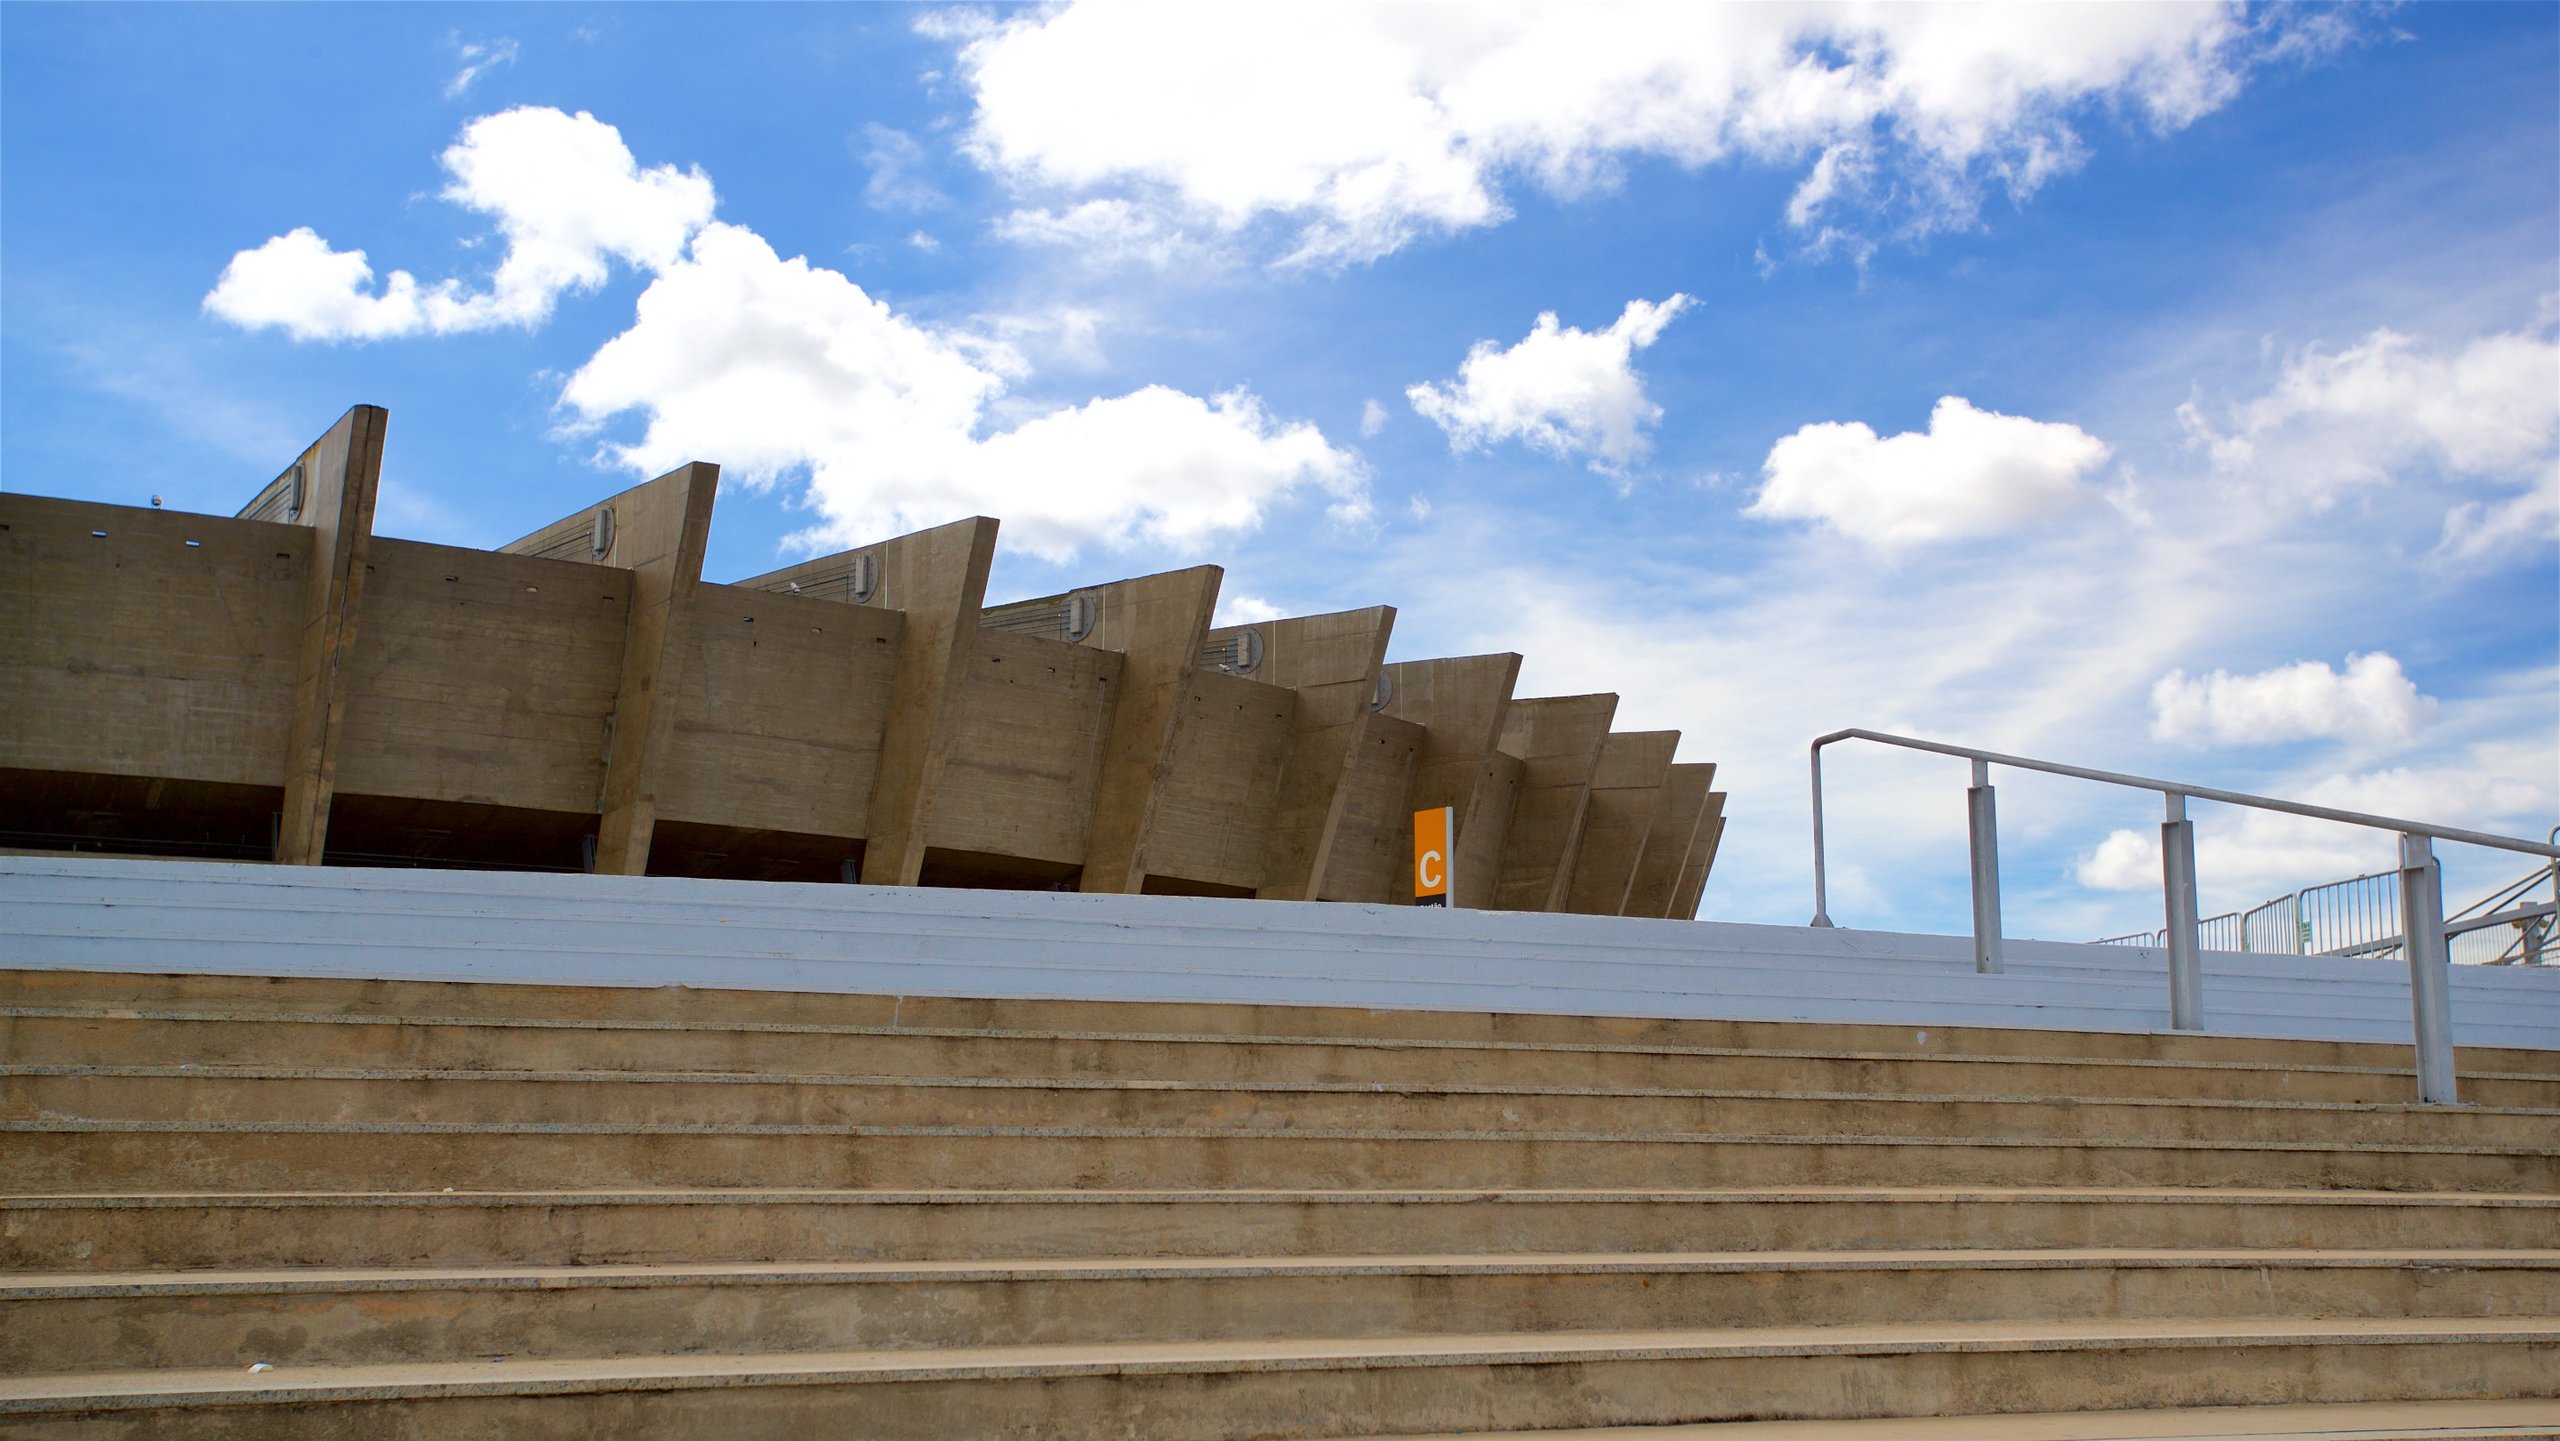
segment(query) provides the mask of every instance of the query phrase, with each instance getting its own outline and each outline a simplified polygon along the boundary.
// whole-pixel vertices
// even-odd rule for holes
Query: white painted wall
[[[2165,953],[2152,949],[2011,940],[2006,975],[1975,975],[1968,938],[1843,930],[1349,905],[426,870],[375,870],[0,856],[0,967],[765,989],[978,997],[1225,1001],[1383,1008],[2146,1031],[2168,1029]],[[2407,970],[2400,961],[2210,953],[2205,957],[2207,1023],[2217,1033],[2406,1042],[2410,1036]],[[2458,1044],[2560,1048],[2560,970],[2455,968],[2453,995]]]

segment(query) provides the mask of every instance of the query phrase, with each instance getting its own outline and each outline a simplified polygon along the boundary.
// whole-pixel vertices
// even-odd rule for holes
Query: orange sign
[[[1413,820],[1414,849],[1413,872],[1415,904],[1421,906],[1447,906],[1451,904],[1451,873],[1454,844],[1454,811],[1450,806],[1414,812]]]

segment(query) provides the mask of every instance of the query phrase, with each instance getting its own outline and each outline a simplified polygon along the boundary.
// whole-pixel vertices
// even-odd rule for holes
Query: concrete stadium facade
[[[371,534],[388,413],[357,406],[232,518],[0,493],[0,849],[263,858],[289,864],[390,864],[1393,903],[1408,899],[1412,812],[1447,805],[1457,819],[1454,904],[1473,908],[1678,918],[1694,916],[1724,828],[1712,764],[1674,764],[1677,731],[1612,732],[1616,696],[1515,697],[1517,654],[1386,663],[1392,607],[1214,627],[1220,569],[1203,565],[990,608],[984,598],[999,523],[977,517],[721,585],[701,576],[719,469],[690,463],[490,553]]]

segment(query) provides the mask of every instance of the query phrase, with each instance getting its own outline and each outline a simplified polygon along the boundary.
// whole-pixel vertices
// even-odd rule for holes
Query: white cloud
[[[462,42],[457,35],[450,40],[462,65],[449,81],[443,93],[448,100],[462,97],[484,72],[495,67],[513,64],[519,57],[519,44],[512,38],[503,37],[491,42]]]
[[[2395,833],[2253,809],[2196,806],[2198,887],[2210,912],[2247,908],[2306,886],[2392,869],[2398,864]],[[2465,764],[2401,767],[2326,777],[2280,793],[2304,803],[2395,818],[2538,838],[2560,801],[2560,791],[2547,781],[2532,780],[2530,747],[2474,748]],[[2157,830],[2115,830],[2073,867],[2074,878],[2083,886],[2106,891],[2159,891],[2162,877]],[[2462,858],[2468,870],[2504,878],[2529,864],[2521,857],[2484,852]],[[2449,878],[2449,907],[2469,899]],[[2447,859],[2465,849],[2448,842],[2437,849]]]
[[[916,230],[907,237],[907,244],[919,251],[928,255],[938,253],[942,246],[938,238],[923,230]]]
[[[1258,596],[1240,594],[1230,597],[1222,593],[1213,620],[1215,626],[1252,625],[1283,618],[1287,613],[1284,609]]]
[[[1390,412],[1378,400],[1371,398],[1364,402],[1358,429],[1362,438],[1373,438],[1381,432],[1390,419]]]
[[[2509,333],[2481,337],[2458,347],[2432,346],[2385,328],[2335,355],[2310,346],[2290,355],[2270,392],[2231,408],[2221,427],[2211,422],[2197,400],[2181,408],[2181,420],[2218,469],[2320,508],[2351,490],[2426,473],[2445,473],[2540,487],[2549,484],[2560,457],[2560,342],[2549,335]]]
[[[424,292],[408,271],[394,271],[378,294],[366,290],[375,273],[362,250],[338,251],[309,227],[300,227],[234,256],[203,303],[207,311],[246,329],[279,328],[296,340],[365,340],[435,331],[477,328],[478,321],[450,281]]]
[[[692,234],[710,220],[717,200],[710,181],[697,169],[639,168],[616,129],[583,112],[573,116],[548,108],[522,107],[474,120],[440,159],[450,178],[442,198],[495,218],[507,247],[486,291],[473,292],[451,279],[423,286],[406,270],[393,270],[378,293],[368,289],[374,273],[363,250],[337,251],[307,226],[235,255],[204,302],[207,311],[246,329],[280,328],[297,340],[358,340],[541,324],[563,292],[591,290],[605,282],[613,259],[643,270],[661,270],[679,257]]]
[[[1472,346],[1451,385],[1416,384],[1406,392],[1414,408],[1449,434],[1452,450],[1464,452],[1514,438],[1559,457],[1588,456],[1594,469],[1618,472],[1648,449],[1646,429],[1663,415],[1660,407],[1648,399],[1632,363],[1634,351],[1651,346],[1670,321],[1695,302],[1677,293],[1661,303],[1632,300],[1612,326],[1594,333],[1560,325],[1554,312],[1541,313],[1527,337],[1505,350],[1488,340]]]
[[[951,200],[929,181],[916,173],[928,163],[924,149],[913,137],[898,129],[873,123],[864,126],[862,160],[870,172],[864,194],[867,205],[886,211],[920,212],[948,207]]]
[[[2437,701],[2421,694],[2394,657],[2378,652],[2349,656],[2344,674],[2319,661],[2306,661],[2253,674],[2235,675],[2221,669],[2197,678],[2173,669],[2153,686],[2151,734],[2157,739],[2192,746],[2267,744],[2322,736],[2381,742],[2405,741],[2433,720]]]
[[[2023,196],[2086,156],[2073,119],[2100,110],[2139,115],[2155,132],[2175,131],[2230,100],[2260,57],[2303,46],[2309,28],[2282,12],[2252,24],[2236,6],[1526,5],[1499,7],[1238,4],[1203,8],[1085,2],[938,32],[959,41],[958,69],[978,101],[970,142],[982,162],[1024,186],[1070,193],[1114,186],[1195,224],[1232,234],[1267,216],[1288,228],[1294,259],[1331,262],[1373,259],[1424,233],[1461,230],[1505,219],[1504,182],[1522,177],[1564,196],[1614,184],[1625,158],[1656,155],[1693,168],[1732,157],[1812,167],[1788,214],[1810,234],[1855,207],[1914,233],[1969,225],[1987,187]]]
[[[2543,552],[2560,539],[2560,470],[2534,482],[2524,493],[2502,501],[2465,501],[2447,511],[2435,557],[2450,566],[2470,567],[2494,564],[2515,556]]]
[[[2137,891],[2163,885],[2163,867],[2157,834],[2121,829],[2110,832],[2101,843],[2075,864],[2074,875],[2083,886],[2106,891]]]
[[[635,410],[648,418],[638,442],[605,447],[610,461],[642,473],[695,457],[717,458],[738,479],[761,484],[803,469],[824,522],[803,539],[845,543],[980,512],[1004,517],[1008,544],[1060,561],[1085,545],[1124,546],[1142,541],[1195,551],[1219,535],[1256,526],[1269,508],[1308,486],[1329,495],[1338,518],[1367,515],[1366,475],[1356,458],[1329,445],[1313,425],[1279,421],[1241,390],[1205,400],[1158,386],[1041,415],[983,439],[979,432],[1005,381],[956,340],[901,317],[840,273],[779,256],[752,230],[714,223],[696,238],[690,258],[666,268],[641,297],[634,326],[605,344],[566,384],[562,404],[591,425]]]
[[[1881,550],[2010,531],[2094,496],[2087,479],[2112,455],[2109,446],[2075,426],[1981,411],[1959,396],[1938,400],[1927,431],[1880,437],[1862,421],[1809,424],[1774,444],[1763,466],[1764,484],[1744,514],[1763,519],[1812,520]]]
[[[996,219],[991,229],[997,237],[1020,243],[1066,249],[1088,263],[1103,266],[1136,263],[1163,270],[1179,263],[1223,264],[1223,259],[1214,250],[1152,210],[1115,198],[1088,201],[1057,209],[1023,208]]]
[[[430,288],[395,270],[376,293],[363,251],[337,251],[305,227],[235,256],[205,306],[247,328],[280,327],[298,339],[361,339],[541,322],[559,294],[600,285],[613,258],[653,274],[630,328],[606,343],[565,383],[560,402],[576,429],[594,430],[635,411],[646,419],[638,441],[602,445],[608,462],[648,473],[687,459],[713,459],[749,485],[804,471],[823,522],[800,539],[851,541],[982,512],[1003,516],[1013,545],[1061,561],[1084,545],[1204,548],[1212,538],[1256,526],[1271,507],[1312,488],[1341,522],[1369,516],[1366,467],[1308,423],[1279,420],[1243,389],[1204,399],[1158,386],[1058,409],[1007,396],[1008,382],[1030,373],[1024,342],[1074,363],[1099,363],[1096,314],[1071,307],[1041,317],[998,317],[986,332],[932,329],[898,314],[838,272],[780,256],[752,229],[713,221],[713,186],[698,170],[640,169],[612,126],[552,110],[520,109],[474,121],[444,154],[449,199],[497,217],[508,246],[486,292],[468,293],[452,280]],[[1011,429],[991,427],[1000,402]]]

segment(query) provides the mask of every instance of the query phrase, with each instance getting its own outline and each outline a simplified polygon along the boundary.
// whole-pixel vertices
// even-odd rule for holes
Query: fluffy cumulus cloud
[[[300,340],[365,340],[541,324],[562,293],[600,287],[614,259],[644,270],[659,270],[679,257],[693,233],[710,221],[717,201],[711,182],[698,169],[640,168],[616,129],[586,114],[525,106],[474,120],[440,159],[449,179],[442,198],[493,218],[506,247],[486,290],[473,290],[456,278],[423,285],[407,270],[393,270],[379,290],[370,288],[374,272],[363,250],[339,251],[306,226],[235,255],[204,302],[207,312],[248,329],[277,328]]]
[[[1883,550],[2010,531],[2086,500],[2096,492],[2089,479],[2111,457],[2110,447],[2076,426],[1982,411],[1961,397],[1947,396],[1935,404],[1928,430],[1882,437],[1861,421],[1810,424],[1775,443],[1764,463],[1762,486],[1745,514],[1764,519],[1811,521]]]
[[[2393,656],[2378,653],[2349,656],[2343,673],[2320,661],[2306,661],[2253,674],[2235,675],[2221,669],[2195,678],[2176,670],[2161,677],[2152,690],[2152,735],[2159,740],[2193,746],[2266,744],[2313,738],[2340,738],[2371,742],[2394,742],[2409,739],[2433,719],[2438,703],[2421,693]]]
[[[1624,4],[1481,7],[1271,3],[1193,7],[1083,0],[998,22],[932,30],[959,43],[959,70],[977,99],[971,144],[983,163],[1028,188],[1071,193],[1111,186],[1228,233],[1269,218],[1287,230],[1295,259],[1336,263],[1380,256],[1419,235],[1491,224],[1506,217],[1505,184],[1521,178],[1565,195],[1613,184],[1628,157],[1662,157],[1692,168],[1735,157],[1807,168],[1787,218],[1811,237],[1830,233],[1854,212],[1915,234],[1970,224],[1987,188],[2023,196],[2086,158],[2077,118],[2100,108],[2173,131],[2230,100],[2258,60],[2337,29],[2320,17],[2280,13],[2251,21],[2238,7],[2214,3],[2059,7]]]
[[[565,382],[560,404],[575,428],[597,433],[631,415],[643,422],[637,440],[602,440],[603,460],[641,473],[708,458],[751,485],[804,473],[823,522],[803,540],[853,542],[982,512],[1005,518],[1009,542],[1058,561],[1086,546],[1149,543],[1196,551],[1221,534],[1254,528],[1274,505],[1312,490],[1345,522],[1368,516],[1366,467],[1307,423],[1281,420],[1241,389],[1205,399],[1158,386],[1040,411],[1007,391],[1029,368],[1017,339],[1035,336],[1069,359],[1094,356],[1093,315],[1072,310],[1036,321],[1014,316],[988,335],[938,329],[905,318],[839,272],[779,254],[750,228],[714,220],[715,191],[700,171],[640,167],[613,128],[589,116],[526,107],[474,121],[442,156],[449,200],[496,218],[506,249],[484,290],[395,271],[377,289],[364,251],[338,251],[307,227],[235,256],[204,303],[211,314],[249,329],[276,328],[299,340],[363,340],[542,323],[561,295],[601,286],[615,260],[651,276],[630,327],[605,344]],[[999,431],[991,418],[1000,399],[1019,422]],[[912,209],[918,197],[899,190],[884,199]]]
[[[1634,353],[1653,344],[1666,325],[1694,302],[1678,293],[1661,303],[1631,300],[1615,323],[1597,332],[1562,326],[1554,312],[1540,314],[1528,336],[1505,350],[1486,340],[1473,346],[1452,383],[1412,385],[1406,394],[1416,410],[1446,431],[1454,451],[1477,449],[1515,439],[1560,457],[1587,456],[1595,469],[1618,472],[1648,449],[1647,430],[1663,413],[1648,397],[1633,364]]]
[[[962,340],[913,323],[836,271],[779,256],[752,230],[715,222],[696,238],[689,258],[667,267],[640,298],[635,325],[606,343],[565,385],[562,404],[589,424],[637,412],[646,422],[639,440],[605,446],[609,461],[645,473],[694,457],[718,457],[726,474],[760,484],[803,470],[825,522],[808,540],[851,543],[979,512],[1004,517],[1009,543],[1056,560],[1085,545],[1145,541],[1196,550],[1218,534],[1254,527],[1269,507],[1305,486],[1325,492],[1343,518],[1366,514],[1366,471],[1308,424],[1280,422],[1242,391],[1206,400],[1157,386],[1040,415],[1004,432],[981,434],[988,408],[1007,386]]]
[[[2552,539],[2560,524],[2560,338],[2548,333],[2513,332],[2480,337],[2459,345],[2432,344],[2386,329],[2336,353],[2309,346],[2290,355],[2269,391],[2214,416],[2200,400],[2182,407],[2181,420],[2216,470],[2271,496],[2319,511],[2353,491],[2404,482],[2441,486],[2487,483],[2486,493],[2457,501],[2445,514],[2440,549],[2457,560],[2478,560]]]

